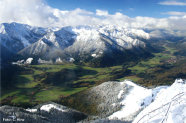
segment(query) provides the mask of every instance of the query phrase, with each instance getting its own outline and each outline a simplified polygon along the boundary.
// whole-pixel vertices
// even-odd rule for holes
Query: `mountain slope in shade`
[[[0,43],[9,50],[15,53],[19,51],[33,43],[40,39],[46,33],[47,29],[38,27],[32,27],[28,25],[16,23],[4,23],[0,24]]]
[[[27,56],[40,55],[40,56],[45,54],[48,53],[49,47],[43,40],[40,40],[27,47],[20,51],[19,50],[19,54],[24,55],[22,56]]]

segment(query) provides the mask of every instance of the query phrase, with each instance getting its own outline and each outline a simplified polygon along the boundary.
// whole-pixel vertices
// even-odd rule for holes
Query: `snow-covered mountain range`
[[[49,28],[33,27],[28,25],[16,23],[2,23],[0,26],[0,44],[8,50],[8,51],[28,57],[33,57],[37,56],[45,59],[56,58],[61,57],[61,59],[68,59],[72,58],[76,59],[77,56],[96,58],[100,57],[104,54],[110,53],[114,51],[122,51],[129,50],[137,48],[145,48],[146,44],[143,40],[146,40],[150,38],[149,34],[142,30],[128,28],[110,25],[85,26],[68,27],[56,28]]]

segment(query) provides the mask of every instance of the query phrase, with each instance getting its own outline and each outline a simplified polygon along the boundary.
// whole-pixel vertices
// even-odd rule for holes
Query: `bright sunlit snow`
[[[163,87],[156,89],[147,89],[143,87],[137,85],[130,81],[127,80],[123,82],[126,83],[127,86],[131,86],[132,87],[126,95],[122,89],[118,95],[118,98],[121,99],[120,105],[121,104],[123,105],[121,109],[121,110],[118,111],[114,113],[110,116],[109,115],[109,119],[126,119],[130,120],[130,118],[134,116],[141,110],[146,106],[150,104],[154,99],[156,95],[156,94],[161,88],[165,88],[167,87]]]
[[[39,109],[42,110],[49,112],[51,109],[55,109],[63,112],[66,111],[61,108],[56,106],[57,105],[51,104],[48,104],[44,105]]]
[[[140,113],[135,119],[133,123],[142,123],[146,122],[151,123],[157,123],[161,122],[168,123],[186,123],[186,81],[181,79],[177,79],[171,86],[165,89],[161,89],[159,93],[157,95],[153,103],[152,103],[141,112]]]

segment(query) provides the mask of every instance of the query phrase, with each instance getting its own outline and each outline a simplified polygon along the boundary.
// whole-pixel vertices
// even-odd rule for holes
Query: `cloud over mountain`
[[[186,27],[182,25],[186,25],[186,15],[182,13],[167,13],[171,15],[174,15],[167,18],[159,18],[145,17],[139,16],[131,18],[119,12],[117,12],[113,14],[111,14],[107,11],[100,10],[96,10],[96,12],[93,12],[85,10],[79,8],[72,10],[61,10],[54,8],[50,7],[44,0],[18,0],[20,1],[14,0],[0,0],[0,6],[1,4],[0,13],[0,23],[7,22],[15,22],[28,24],[33,26],[52,27],[70,26],[85,25],[90,25],[107,24],[118,25],[130,28],[156,29],[177,30],[182,31],[186,31]],[[164,3],[163,2],[159,4],[166,4]]]

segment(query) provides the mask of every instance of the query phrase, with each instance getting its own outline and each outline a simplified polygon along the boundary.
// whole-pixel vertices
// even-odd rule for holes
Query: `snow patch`
[[[13,65],[20,65],[24,64],[24,60],[19,60],[16,62],[12,62]]]
[[[124,91],[122,90],[121,90],[118,95],[118,99],[120,99]]]
[[[93,57],[97,57],[97,55],[95,54],[90,55]]]
[[[56,63],[58,64],[63,63],[63,62],[60,57],[56,59]]]
[[[25,63],[26,64],[31,64],[33,60],[33,58],[28,58]]]
[[[32,63],[33,59],[34,58],[29,58],[27,59],[25,60],[27,61],[23,60],[19,60],[16,62],[12,62],[12,64],[17,65],[28,65]]]
[[[44,105],[39,109],[45,111],[50,112],[51,109],[55,109],[63,112],[66,112],[66,110],[62,109],[57,106],[53,104],[46,104],[48,105]]]
[[[73,62],[72,63],[76,60],[73,58],[71,58],[70,57],[69,62]]]
[[[6,32],[5,28],[3,24],[0,24],[0,34],[6,34]]]
[[[33,112],[31,113],[37,112],[37,109],[26,109],[26,111]]]
[[[40,64],[53,64],[53,61],[52,60],[46,61],[48,60],[42,60],[40,57],[38,60],[39,65]]]
[[[110,116],[109,115],[109,119],[127,119],[129,116],[134,115],[137,113],[146,106],[150,104],[153,99],[152,94],[153,94],[153,90],[151,89],[147,89],[139,86],[128,80],[126,80],[124,81],[126,85],[131,87],[131,88],[127,94],[122,90],[119,92],[118,97],[121,100],[120,103],[122,106],[121,110],[118,111],[114,113]]]

